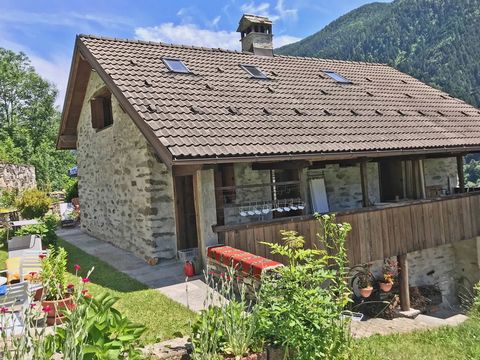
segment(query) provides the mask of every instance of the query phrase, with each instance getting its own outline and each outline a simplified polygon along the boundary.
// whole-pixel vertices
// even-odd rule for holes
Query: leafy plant
[[[70,180],[67,184],[65,191],[65,201],[69,203],[71,202],[73,198],[77,198],[79,196],[78,193],[78,180],[76,179],[72,180]]]
[[[21,194],[17,200],[16,205],[21,214],[23,218],[29,219],[40,218],[44,216],[48,211],[52,201],[45,192],[35,189],[31,189],[25,191]]]
[[[56,246],[58,238],[56,231],[58,228],[59,217],[54,214],[48,214],[41,219],[38,224],[32,225],[28,225],[20,228],[15,231],[15,236],[30,235],[40,235],[42,238],[42,244],[46,246],[52,245]]]
[[[0,208],[3,208],[10,209],[15,207],[16,199],[18,195],[18,190],[14,189],[10,190],[6,189],[0,192]]]
[[[292,231],[282,231],[284,244],[264,243],[271,248],[272,254],[282,255],[288,259],[288,264],[275,270],[272,274],[262,279],[259,303],[258,334],[273,346],[279,346],[285,348],[285,357],[293,359],[345,359],[350,347],[350,339],[346,320],[342,319],[341,313],[349,301],[349,291],[346,281],[346,271],[347,257],[345,247],[345,239],[351,228],[349,224],[336,224],[334,216],[324,215],[318,217],[322,230],[318,237],[318,248],[304,249],[305,238]]]
[[[65,249],[61,247],[56,248],[51,245],[48,250],[48,254],[42,259],[41,266],[41,276],[44,287],[44,295],[46,300],[59,300],[64,298],[66,293],[67,287],[66,272],[67,274],[67,253]]]

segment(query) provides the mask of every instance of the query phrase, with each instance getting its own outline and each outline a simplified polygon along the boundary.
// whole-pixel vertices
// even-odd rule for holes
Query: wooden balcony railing
[[[469,193],[431,200],[422,200],[392,204],[382,207],[374,207],[358,209],[352,211],[337,213],[337,222],[346,222],[352,224],[352,230],[347,239],[347,247],[350,264],[359,264],[420,250],[469,239],[480,235],[480,193]],[[220,241],[228,245],[278,261],[283,260],[271,255],[266,247],[259,242],[280,242],[280,230],[295,230],[305,237],[308,246],[314,246],[316,239],[316,235],[320,230],[320,224],[311,216],[298,216],[292,218],[280,219],[256,223],[214,227],[214,231],[218,233]]]

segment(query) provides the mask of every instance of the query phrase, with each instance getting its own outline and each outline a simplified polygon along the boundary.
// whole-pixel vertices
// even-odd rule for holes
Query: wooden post
[[[420,193],[420,198],[422,199],[426,199],[425,177],[424,174],[424,166],[423,161],[424,160],[420,159],[418,161],[418,173],[419,177]]]
[[[458,155],[456,156],[457,164],[457,169],[459,181],[459,188],[461,193],[464,193],[465,191],[465,186],[464,167],[464,160],[463,155]]]
[[[368,186],[368,171],[367,164],[368,164],[366,159],[365,159],[360,162],[361,189],[362,187],[362,201],[363,207],[369,207],[370,205]]]
[[[298,171],[299,188],[300,192],[300,196],[302,200],[305,204],[304,214],[309,214],[310,212],[310,202],[308,188],[308,179],[307,172],[305,168],[299,168]]]
[[[408,270],[407,254],[397,255],[398,269],[399,269],[400,301],[401,311],[409,311],[410,309],[409,281]]]

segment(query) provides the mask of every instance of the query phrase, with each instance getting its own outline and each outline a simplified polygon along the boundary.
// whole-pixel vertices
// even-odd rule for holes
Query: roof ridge
[[[151,41],[135,39],[122,38],[89,34],[78,34],[77,38],[86,38],[102,40],[142,44],[153,45],[159,45],[169,47],[188,49],[193,49],[207,51],[218,51],[222,52],[240,54],[248,56],[254,56],[253,53],[221,48],[212,48],[192,45],[176,44],[157,41]],[[335,63],[344,63],[379,66],[388,66],[388,64],[371,62],[367,62],[346,60],[311,57],[287,55],[274,54],[274,57],[279,58],[286,58],[301,59],[317,61],[325,61]]]

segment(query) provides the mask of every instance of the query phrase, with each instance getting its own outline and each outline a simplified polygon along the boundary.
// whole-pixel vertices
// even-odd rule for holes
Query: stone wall
[[[426,187],[433,186],[440,186],[447,191],[451,192],[453,187],[457,186],[458,182],[458,178],[456,158],[452,157],[447,158],[427,159],[423,160],[424,167],[425,185]]]
[[[36,187],[36,183],[35,168],[29,165],[19,165],[4,163],[0,162],[0,190],[7,189],[11,190],[12,189],[24,190]]]
[[[474,284],[480,280],[480,270],[477,249],[477,245],[480,240],[474,239],[468,240],[413,252],[407,254],[409,270],[409,282],[411,287],[430,285],[437,285],[442,294],[442,300],[444,304],[449,305],[455,304],[459,301],[457,296],[459,289],[460,284],[465,284],[467,287]],[[371,271],[378,279],[382,271],[383,261],[376,261],[372,263]]]
[[[176,237],[172,174],[156,157],[153,150],[131,119],[121,108],[116,98],[112,94],[113,125],[100,131],[93,129],[91,123],[91,113],[89,100],[104,84],[96,73],[92,71],[78,125],[78,167],[79,193],[82,211],[81,225],[83,230],[98,238],[130,251],[147,260],[155,262],[155,258],[173,258],[176,254]]]
[[[325,181],[328,203],[331,211],[340,211],[358,208],[362,207],[362,195],[360,169],[359,165],[341,167],[337,164],[326,165],[324,169],[314,169],[307,172],[308,178],[323,177]],[[373,204],[380,201],[378,165],[376,162],[370,162],[367,166],[368,171],[369,195],[370,200]]]

